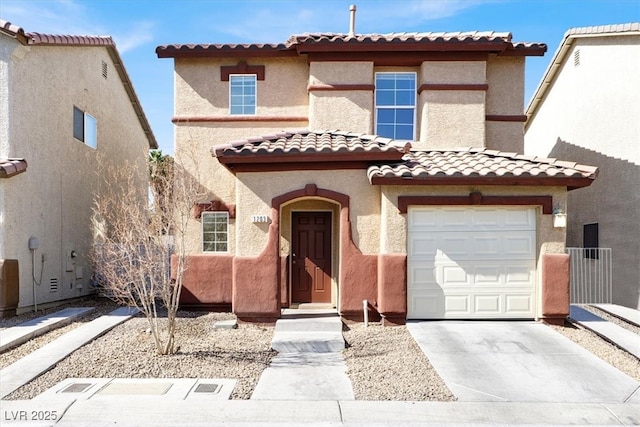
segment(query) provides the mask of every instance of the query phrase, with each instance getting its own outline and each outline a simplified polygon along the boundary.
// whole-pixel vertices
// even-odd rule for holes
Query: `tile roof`
[[[469,184],[504,185],[553,185],[577,188],[590,185],[597,175],[598,168],[560,160],[478,148],[471,148],[452,150],[412,150],[409,142],[395,140],[374,135],[336,131],[290,130],[272,134],[238,140],[211,148],[211,154],[231,170],[248,172],[285,170],[284,165],[295,165],[299,170],[314,169],[310,163],[324,163],[326,169],[342,169],[349,161],[358,168],[367,168],[367,175],[371,184],[465,185]],[[258,168],[250,165],[263,165]]]
[[[397,179],[421,181],[436,181],[440,178],[470,178],[483,179],[514,178],[524,180],[545,178],[588,180],[593,180],[597,175],[597,168],[550,158],[542,158],[479,148],[469,148],[457,150],[444,150],[413,151],[405,155],[400,163],[371,166],[367,172],[370,182],[388,179]]]
[[[632,23],[628,23],[607,25],[583,27],[579,27],[571,28],[565,33],[565,37],[569,36],[584,35],[609,35],[619,33],[636,32],[640,31],[640,22],[634,22]]]
[[[26,171],[27,167],[27,163],[25,159],[21,158],[12,158],[4,159],[0,158],[0,178],[8,178]]]
[[[443,44],[453,49],[468,48],[472,50],[502,51],[509,50],[517,50],[546,51],[546,45],[541,43],[532,43],[512,42],[512,34],[508,32],[478,31],[468,32],[402,32],[383,34],[314,33],[296,34],[289,37],[285,43],[273,44],[174,44],[157,46],[156,51],[159,58],[178,56],[180,54],[188,54],[192,56],[205,56],[209,53],[235,53],[239,52],[252,53],[269,51],[290,52],[305,52],[309,49],[315,47],[332,50],[361,50],[367,47],[386,48],[393,50],[397,50],[399,46],[419,46],[422,50],[427,51],[431,48],[438,51],[447,50],[443,48]]]
[[[365,154],[390,153],[389,159],[399,160],[404,152],[409,150],[410,144],[374,135],[345,132],[337,130],[329,131],[311,131],[306,129],[285,131],[268,135],[248,138],[231,142],[227,145],[213,147],[211,151],[213,155],[219,158],[226,157],[269,156],[287,155],[293,157],[299,155],[330,154]]]

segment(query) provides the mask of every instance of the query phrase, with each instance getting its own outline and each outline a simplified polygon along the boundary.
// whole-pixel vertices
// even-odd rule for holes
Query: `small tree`
[[[171,354],[177,351],[175,334],[176,328],[176,318],[188,253],[183,240],[187,226],[192,219],[192,208],[200,197],[197,180],[182,168],[176,166],[172,158],[159,152],[151,152],[147,171],[128,164],[120,165],[106,173],[100,193],[95,195],[93,207],[97,241],[91,256],[95,275],[107,296],[120,303],[138,308],[147,318],[158,354]],[[176,269],[171,273],[171,256],[176,258]],[[172,242],[172,234],[179,236],[180,241]],[[152,191],[149,198],[148,187]]]

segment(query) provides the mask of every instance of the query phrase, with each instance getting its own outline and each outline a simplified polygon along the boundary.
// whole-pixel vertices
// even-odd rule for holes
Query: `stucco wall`
[[[309,93],[309,125],[311,129],[337,129],[355,132],[369,133],[373,132],[373,103],[374,95],[373,91],[360,90],[356,91],[352,90],[324,91],[314,90]],[[311,62],[309,70],[309,85],[372,85],[374,81],[373,63],[369,62]]]
[[[33,305],[31,270],[32,266],[28,242],[31,236],[39,239],[39,247],[35,254],[35,276],[42,283],[36,287],[38,304],[84,295],[90,292],[89,281],[91,274],[87,257],[93,237],[90,221],[93,196],[99,185],[98,172],[111,163],[132,162],[145,171],[148,143],[106,48],[93,47],[31,46],[22,58],[15,56],[10,61],[10,126],[8,155],[27,158],[28,171],[1,183],[4,192],[2,238],[7,243],[0,254],[0,258],[14,258],[20,261],[20,308]],[[97,151],[73,138],[73,109],[74,105],[97,118]],[[108,64],[108,79],[102,77],[102,60]],[[58,291],[50,292],[51,280],[58,280]],[[76,268],[82,268],[82,278],[76,278]],[[72,250],[78,254],[73,260],[69,255]]]
[[[488,88],[486,96],[486,115],[519,116],[524,114],[524,83],[525,57],[499,57],[491,54],[487,63],[487,78]],[[524,153],[524,122],[498,121],[486,121],[486,148],[502,151]]]
[[[264,248],[267,241],[267,227],[251,222],[251,215],[270,215],[271,201],[275,197],[288,192],[301,189],[307,184],[316,184],[318,188],[336,191],[351,196],[351,207],[350,211],[354,244],[365,254],[376,254],[379,249],[379,225],[380,202],[378,189],[370,185],[363,171],[317,171],[311,176],[305,171],[261,173],[239,173],[236,187],[238,203],[236,225],[236,256],[257,256]]]
[[[485,146],[485,91],[477,91],[445,90],[432,91],[424,90],[419,97],[419,101],[422,106],[420,114],[420,133],[418,143],[414,144],[415,148],[426,149],[447,149],[465,147],[475,147],[479,148]]]
[[[175,116],[223,116],[229,114],[229,81],[221,81],[220,66],[231,66],[239,64],[237,59],[223,60],[204,59],[175,59]],[[308,99],[307,90],[308,68],[305,60],[301,58],[249,58],[245,60],[249,66],[256,65],[265,65],[265,80],[257,82],[257,108],[256,115],[285,115],[306,116],[308,112]]]
[[[568,202],[569,208],[567,246],[583,246],[583,225],[593,223],[599,223],[600,246],[613,249],[613,302],[640,309],[640,234],[640,194],[637,190],[640,173],[640,109],[638,98],[640,87],[637,71],[640,66],[640,36],[621,36],[610,36],[578,38],[574,40],[545,97],[539,105],[537,113],[528,121],[525,138],[525,153],[554,157],[600,167],[599,176],[589,188],[570,191]],[[576,51],[579,51],[579,64],[575,65]]]

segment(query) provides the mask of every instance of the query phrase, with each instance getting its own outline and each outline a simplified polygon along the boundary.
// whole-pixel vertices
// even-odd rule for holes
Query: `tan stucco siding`
[[[309,125],[310,129],[319,130],[339,130],[369,134],[373,132],[373,91],[317,91],[310,94],[309,107],[310,114]]]
[[[179,117],[229,116],[229,82],[221,80],[220,66],[237,66],[238,60],[192,59],[176,59],[174,77],[175,89],[175,115]],[[265,80],[257,80],[257,105],[256,116],[306,116],[308,112],[308,103],[307,86],[308,66],[302,58],[247,58],[248,65],[265,65]]]
[[[145,172],[148,142],[106,48],[94,47],[61,47],[33,46],[21,57],[14,56],[11,61],[9,155],[26,158],[29,166],[27,172],[9,180],[4,189],[4,198],[12,202],[2,206],[2,240],[12,243],[4,247],[0,258],[18,258],[20,265],[20,307],[32,305],[31,253],[28,248],[29,237],[39,238],[39,249],[34,253],[36,278],[42,282],[36,289],[38,304],[88,294],[91,273],[87,257],[94,237],[90,222],[94,191],[98,191],[100,174],[111,164],[132,163]],[[74,105],[97,119],[97,150],[73,138],[73,109]],[[102,76],[102,61],[108,64],[108,79]],[[51,280],[57,280],[59,290],[50,292]],[[72,249],[78,256],[72,260],[69,255]]]
[[[311,62],[309,70],[309,84],[329,84],[333,85],[346,84],[374,84],[373,67],[373,62],[352,62],[342,61],[340,62]]]
[[[420,93],[418,103],[418,129],[417,142],[413,145],[417,148],[430,149],[465,147],[485,147],[485,91],[479,90],[433,90],[427,89]],[[486,83],[486,61],[427,61],[422,63],[419,71],[418,88],[423,84],[430,85],[448,84],[457,85]]]
[[[518,121],[514,122],[506,121],[487,121],[485,126],[486,134],[486,147],[489,149],[508,152],[524,153],[524,123]]]
[[[364,171],[317,171],[311,176],[306,171],[262,173],[239,173],[236,188],[238,203],[236,225],[236,256],[256,256],[264,249],[267,241],[267,225],[251,223],[252,215],[271,215],[271,200],[277,196],[303,188],[307,184],[315,184],[318,188],[330,190],[345,194],[350,197],[350,216],[354,243],[365,254],[378,254],[379,246],[380,201],[379,189],[369,184]]]
[[[423,91],[419,98],[422,109],[420,113],[420,135],[419,142],[415,144],[416,148],[441,149],[465,147],[485,147],[485,91],[480,91],[440,90],[438,91]]]
[[[485,61],[424,61],[420,68],[420,77],[419,84],[485,84],[486,80],[487,66]]]
[[[367,90],[312,90],[309,95],[309,129],[330,130],[337,129],[354,132],[369,133],[373,132],[373,91]],[[312,62],[309,69],[309,85],[331,85],[339,87],[341,85],[372,85],[374,81],[373,62]]]
[[[524,81],[525,61],[525,57],[501,57],[490,55],[487,63],[486,78],[488,86],[486,104],[487,115],[522,115],[524,107]]]

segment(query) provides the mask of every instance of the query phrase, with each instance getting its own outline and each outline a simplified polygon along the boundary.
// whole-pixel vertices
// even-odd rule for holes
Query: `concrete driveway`
[[[422,321],[407,323],[409,331],[453,393],[461,401],[563,402],[583,402],[640,403],[640,383],[613,367],[575,343],[543,324],[532,322],[460,321]]]

